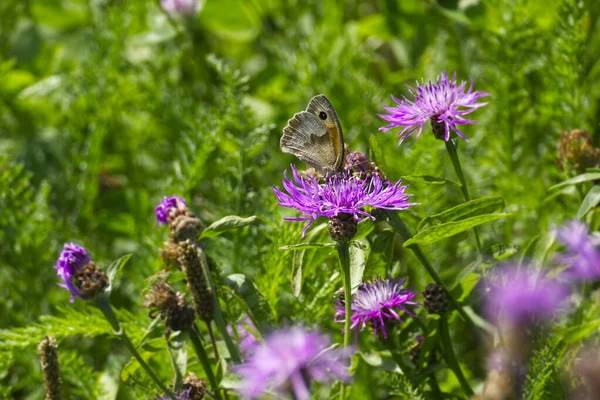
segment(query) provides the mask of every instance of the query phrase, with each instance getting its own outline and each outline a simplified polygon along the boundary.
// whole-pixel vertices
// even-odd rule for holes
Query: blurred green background
[[[405,175],[424,174],[456,178],[443,144],[433,138],[427,126],[419,140],[412,137],[398,148],[395,132],[380,133],[382,105],[392,103],[390,96],[406,94],[406,84],[435,79],[441,71],[456,72],[459,80],[473,79],[475,89],[490,92],[489,104],[472,115],[481,123],[463,129],[471,143],[460,143],[460,154],[473,197],[500,195],[516,216],[487,225],[481,231],[486,248],[501,242],[525,248],[535,236],[575,215],[582,195],[575,190],[548,199],[547,188],[567,178],[555,165],[559,132],[577,128],[587,129],[600,143],[600,2],[593,0],[407,0],[351,1],[200,0],[198,14],[191,17],[169,16],[153,1],[79,0],[1,0],[0,5],[0,327],[20,332],[11,343],[6,334],[0,342],[0,391],[8,398],[42,399],[41,378],[34,345],[44,331],[71,329],[73,338],[64,338],[60,346],[66,391],[71,398],[97,398],[110,385],[112,391],[103,398],[114,398],[125,353],[107,337],[80,338],[105,332],[81,300],[70,306],[67,292],[58,288],[53,266],[65,241],[74,241],[88,248],[100,267],[126,253],[134,253],[113,295],[113,305],[130,311],[130,320],[150,323],[141,305],[147,278],[163,268],[157,253],[167,233],[156,225],[153,210],[164,195],[180,194],[207,224],[229,214],[259,216],[262,223],[207,241],[207,251],[226,273],[242,272],[252,277],[269,302],[278,322],[305,321],[338,336],[339,327],[332,323],[331,295],[337,288],[335,258],[326,251],[316,252],[306,266],[302,296],[291,294],[292,254],[280,252],[279,246],[298,242],[302,224],[283,222],[270,188],[280,184],[284,170],[299,160],[279,152],[279,138],[287,120],[317,93],[327,94],[338,112],[349,149],[369,151],[393,181]],[[449,185],[433,186],[415,182],[408,190],[421,205],[413,208],[407,221],[414,228],[421,218],[463,202],[459,189]],[[442,277],[452,277],[475,257],[473,242],[467,234],[425,248]],[[414,286],[427,283],[416,262],[389,239],[390,247],[372,249],[366,275],[393,271],[409,274]],[[475,381],[484,377],[480,353],[470,350],[467,337],[459,347]],[[355,394],[377,393],[378,382],[359,367]],[[133,378],[121,385],[120,398],[133,398],[136,384]],[[57,316],[39,324],[41,315]]]

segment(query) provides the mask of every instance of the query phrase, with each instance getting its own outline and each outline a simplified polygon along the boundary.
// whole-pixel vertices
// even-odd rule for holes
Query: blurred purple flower
[[[168,224],[168,218],[172,211],[179,209],[187,209],[187,204],[185,200],[179,196],[175,195],[170,197],[164,197],[156,208],[155,211],[157,222],[164,224]]]
[[[421,84],[417,83],[416,89],[409,86],[409,91],[414,97],[414,101],[409,100],[403,95],[401,100],[391,96],[398,106],[394,107],[383,107],[389,113],[378,115],[390,124],[379,129],[385,131],[400,127],[404,128],[399,132],[400,144],[416,130],[419,137],[425,124],[430,120],[433,124],[440,125],[444,132],[444,141],[450,140],[450,129],[466,141],[469,141],[458,128],[457,125],[478,123],[475,121],[466,119],[462,116],[472,112],[488,103],[477,103],[477,99],[491,95],[485,92],[472,92],[472,81],[468,90],[465,94],[466,81],[461,82],[458,86],[455,72],[452,81],[448,79],[447,73],[443,72],[435,83]]]
[[[236,327],[237,332],[239,339],[239,345],[241,353],[244,358],[248,358],[251,354],[254,348],[257,346],[258,342],[254,333],[258,331],[250,318],[246,316],[243,321],[238,323]],[[232,336],[234,336],[234,332],[230,325],[227,326],[228,333]]]
[[[358,289],[352,298],[351,311],[352,311],[351,322],[351,329],[364,330],[368,322],[371,321],[376,336],[380,330],[384,338],[388,336],[385,327],[385,319],[392,319],[402,322],[397,310],[404,311],[409,315],[414,316],[410,311],[405,308],[406,305],[416,305],[420,304],[412,300],[417,294],[403,287],[407,279],[396,279],[388,278],[386,279],[379,279],[369,282],[360,285]],[[334,316],[335,322],[344,323],[346,316],[344,303],[338,302],[336,306],[336,312]]]
[[[73,282],[73,278],[76,272],[82,269],[86,266],[91,263],[91,258],[86,249],[74,243],[65,243],[64,247],[56,264],[55,267],[57,274],[63,281],[59,286],[69,290],[71,294],[70,302],[73,302],[76,297],[82,298],[79,290]]]
[[[191,399],[190,395],[192,390],[190,387],[190,389],[178,391],[175,395],[176,400],[191,400]],[[165,394],[166,395],[157,395],[154,400],[172,400],[169,396]]]
[[[390,210],[404,210],[418,203],[409,203],[408,199],[413,195],[404,193],[407,186],[401,186],[401,181],[393,185],[390,181],[382,181],[377,175],[373,175],[371,179],[363,181],[357,178],[346,175],[327,177],[325,184],[312,177],[301,178],[293,164],[292,167],[293,180],[288,180],[286,170],[282,184],[287,194],[273,187],[273,190],[279,201],[281,207],[294,208],[301,212],[304,216],[284,219],[291,221],[310,221],[303,230],[302,237],[315,220],[321,217],[331,218],[343,213],[353,215],[356,220],[361,220],[365,217],[376,219],[362,208],[369,207]]]
[[[575,280],[579,280],[596,279],[600,278],[600,249],[596,246],[600,246],[600,237],[597,235],[591,235],[587,224],[574,220],[558,230],[558,240],[566,247],[566,253],[558,257],[560,262],[570,267],[566,272],[566,276],[570,279]]]
[[[170,14],[175,15],[191,15],[195,14],[198,10],[198,5],[196,0],[161,0],[161,6],[163,10]]]
[[[569,293],[566,287],[535,272],[523,268],[519,270],[514,267],[505,267],[491,287],[485,297],[486,301],[485,310],[489,320],[507,322],[512,325],[526,323],[535,319],[551,319]]]
[[[331,383],[334,379],[348,381],[349,375],[347,370],[349,362],[347,349],[330,349],[330,340],[316,332],[308,332],[300,327],[294,327],[276,332],[267,337],[264,343],[257,346],[247,362],[237,367],[237,371],[242,378],[240,392],[246,398],[258,398],[264,395],[267,390],[273,390],[282,396],[291,391],[295,399],[302,400],[308,400],[310,396],[309,388],[312,381],[318,381]]]

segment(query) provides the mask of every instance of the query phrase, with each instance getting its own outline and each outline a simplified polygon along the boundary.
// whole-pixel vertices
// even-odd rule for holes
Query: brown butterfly
[[[344,154],[344,143],[342,129],[335,110],[325,95],[321,94],[313,97],[310,101],[306,110],[295,114],[289,121],[283,132],[280,142],[280,147],[283,152],[293,154],[306,163],[313,167],[326,176],[343,172]]]

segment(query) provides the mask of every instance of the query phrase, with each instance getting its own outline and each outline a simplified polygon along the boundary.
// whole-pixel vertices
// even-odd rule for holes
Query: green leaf
[[[125,265],[130,259],[132,255],[131,254],[127,254],[112,262],[108,267],[106,272],[109,280],[109,284],[105,290],[108,296],[111,293],[117,278],[122,269]]]
[[[369,156],[372,160],[376,162],[379,168],[383,170],[387,170],[387,164],[385,158],[385,154],[380,143],[379,144],[378,136],[371,134],[369,141],[370,154]]]
[[[292,257],[292,288],[294,296],[299,296],[302,287],[304,266],[305,258],[308,249],[301,249],[298,251],[294,251]],[[306,236],[302,238],[302,242],[310,242],[319,236],[326,228],[328,224],[321,224],[310,230]]]
[[[300,243],[292,245],[288,245],[280,247],[280,250],[288,251],[291,250],[295,251],[298,250],[313,249],[317,248],[330,247],[335,247],[336,243],[330,242],[332,243]]]
[[[560,336],[564,340],[566,344],[573,344],[578,342],[588,337],[593,333],[597,331],[600,326],[600,319],[584,324],[579,324],[575,326],[571,326],[564,331]]]
[[[207,1],[203,11],[199,14],[198,18],[201,24],[206,30],[223,39],[242,42],[248,42],[253,40],[259,33],[261,29],[260,19],[254,10],[245,1],[239,0],[221,0],[219,1]]]
[[[350,273],[351,285],[352,293],[355,293],[359,286],[362,281],[366,265],[366,261],[368,256],[369,250],[369,243],[364,239],[360,242],[361,246],[353,245],[349,245],[350,265]]]
[[[512,256],[518,252],[519,248],[515,245],[502,243],[491,245],[492,255],[495,260],[500,261],[508,258]]]
[[[435,185],[451,184],[461,187],[460,183],[441,177],[435,177],[435,176],[416,174],[418,175],[412,175],[402,176],[402,181],[414,182],[421,183],[425,183]]]
[[[589,172],[577,176],[560,183],[549,188],[549,191],[556,190],[570,185],[574,185],[582,183],[591,181],[600,180],[600,172]]]
[[[427,225],[440,225],[445,223],[485,214],[489,214],[504,208],[504,200],[500,197],[485,197],[469,201],[447,210],[441,213],[429,216],[423,219],[419,224],[417,230],[420,231]]]
[[[258,330],[262,333],[268,331],[270,326],[274,320],[273,314],[271,308],[263,294],[259,290],[253,281],[243,274],[232,274],[225,278],[225,282],[231,289],[247,306],[253,320],[256,324]]]
[[[169,337],[167,345],[169,354],[174,372],[175,378],[174,386],[177,388],[181,385],[182,379],[186,376],[188,357],[188,336],[182,332],[178,332]]]
[[[200,239],[204,239],[218,236],[225,232],[247,226],[258,222],[259,218],[256,216],[251,216],[245,218],[233,215],[229,215],[213,223],[202,232]]]
[[[500,214],[486,214],[464,219],[459,221],[446,223],[423,230],[404,243],[404,247],[408,247],[414,244],[424,245],[433,243],[455,235],[476,226],[499,219],[512,215],[511,213],[504,213]]]
[[[481,275],[477,273],[471,273],[464,279],[460,280],[456,286],[452,289],[451,294],[456,301],[460,302],[467,298],[472,291],[480,280],[481,279]]]
[[[99,394],[97,398],[99,400],[116,400],[120,383],[120,372],[126,359],[122,356],[118,356],[114,354],[110,354],[106,362],[106,366],[96,383],[96,389]]]
[[[597,206],[600,202],[600,185],[594,185],[586,195],[578,211],[576,217],[581,220],[589,211]]]

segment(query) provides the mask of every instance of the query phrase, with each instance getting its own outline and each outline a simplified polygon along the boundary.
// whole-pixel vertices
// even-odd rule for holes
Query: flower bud
[[[447,313],[448,309],[448,305],[449,301],[446,293],[441,285],[433,284],[429,284],[423,293],[424,299],[424,305],[429,314],[443,314]]]
[[[61,395],[60,386],[61,386],[59,366],[56,348],[57,348],[56,340],[52,337],[45,336],[39,344],[38,347],[38,352],[44,379],[44,386],[46,393],[46,400],[61,400]]]
[[[336,216],[330,219],[328,225],[328,230],[330,235],[333,240],[339,243],[343,243],[347,242],[352,239],[355,235],[357,231],[357,222],[351,214],[341,213]]]
[[[92,300],[102,293],[109,283],[108,277],[106,273],[98,268],[94,263],[89,263],[83,268],[75,272],[74,278],[75,280],[75,285],[79,290],[81,298],[85,300]]]
[[[55,266],[58,276],[64,281],[60,286],[70,291],[72,303],[76,297],[86,300],[92,300],[104,291],[109,283],[108,276],[93,263],[89,254],[86,249],[73,243],[66,243],[62,252]]]
[[[178,261],[181,268],[185,274],[187,279],[187,283],[193,298],[194,303],[194,307],[199,318],[205,321],[211,320],[212,316],[212,303],[210,290],[208,287],[201,263],[201,254],[196,241],[188,240],[180,243]]]

